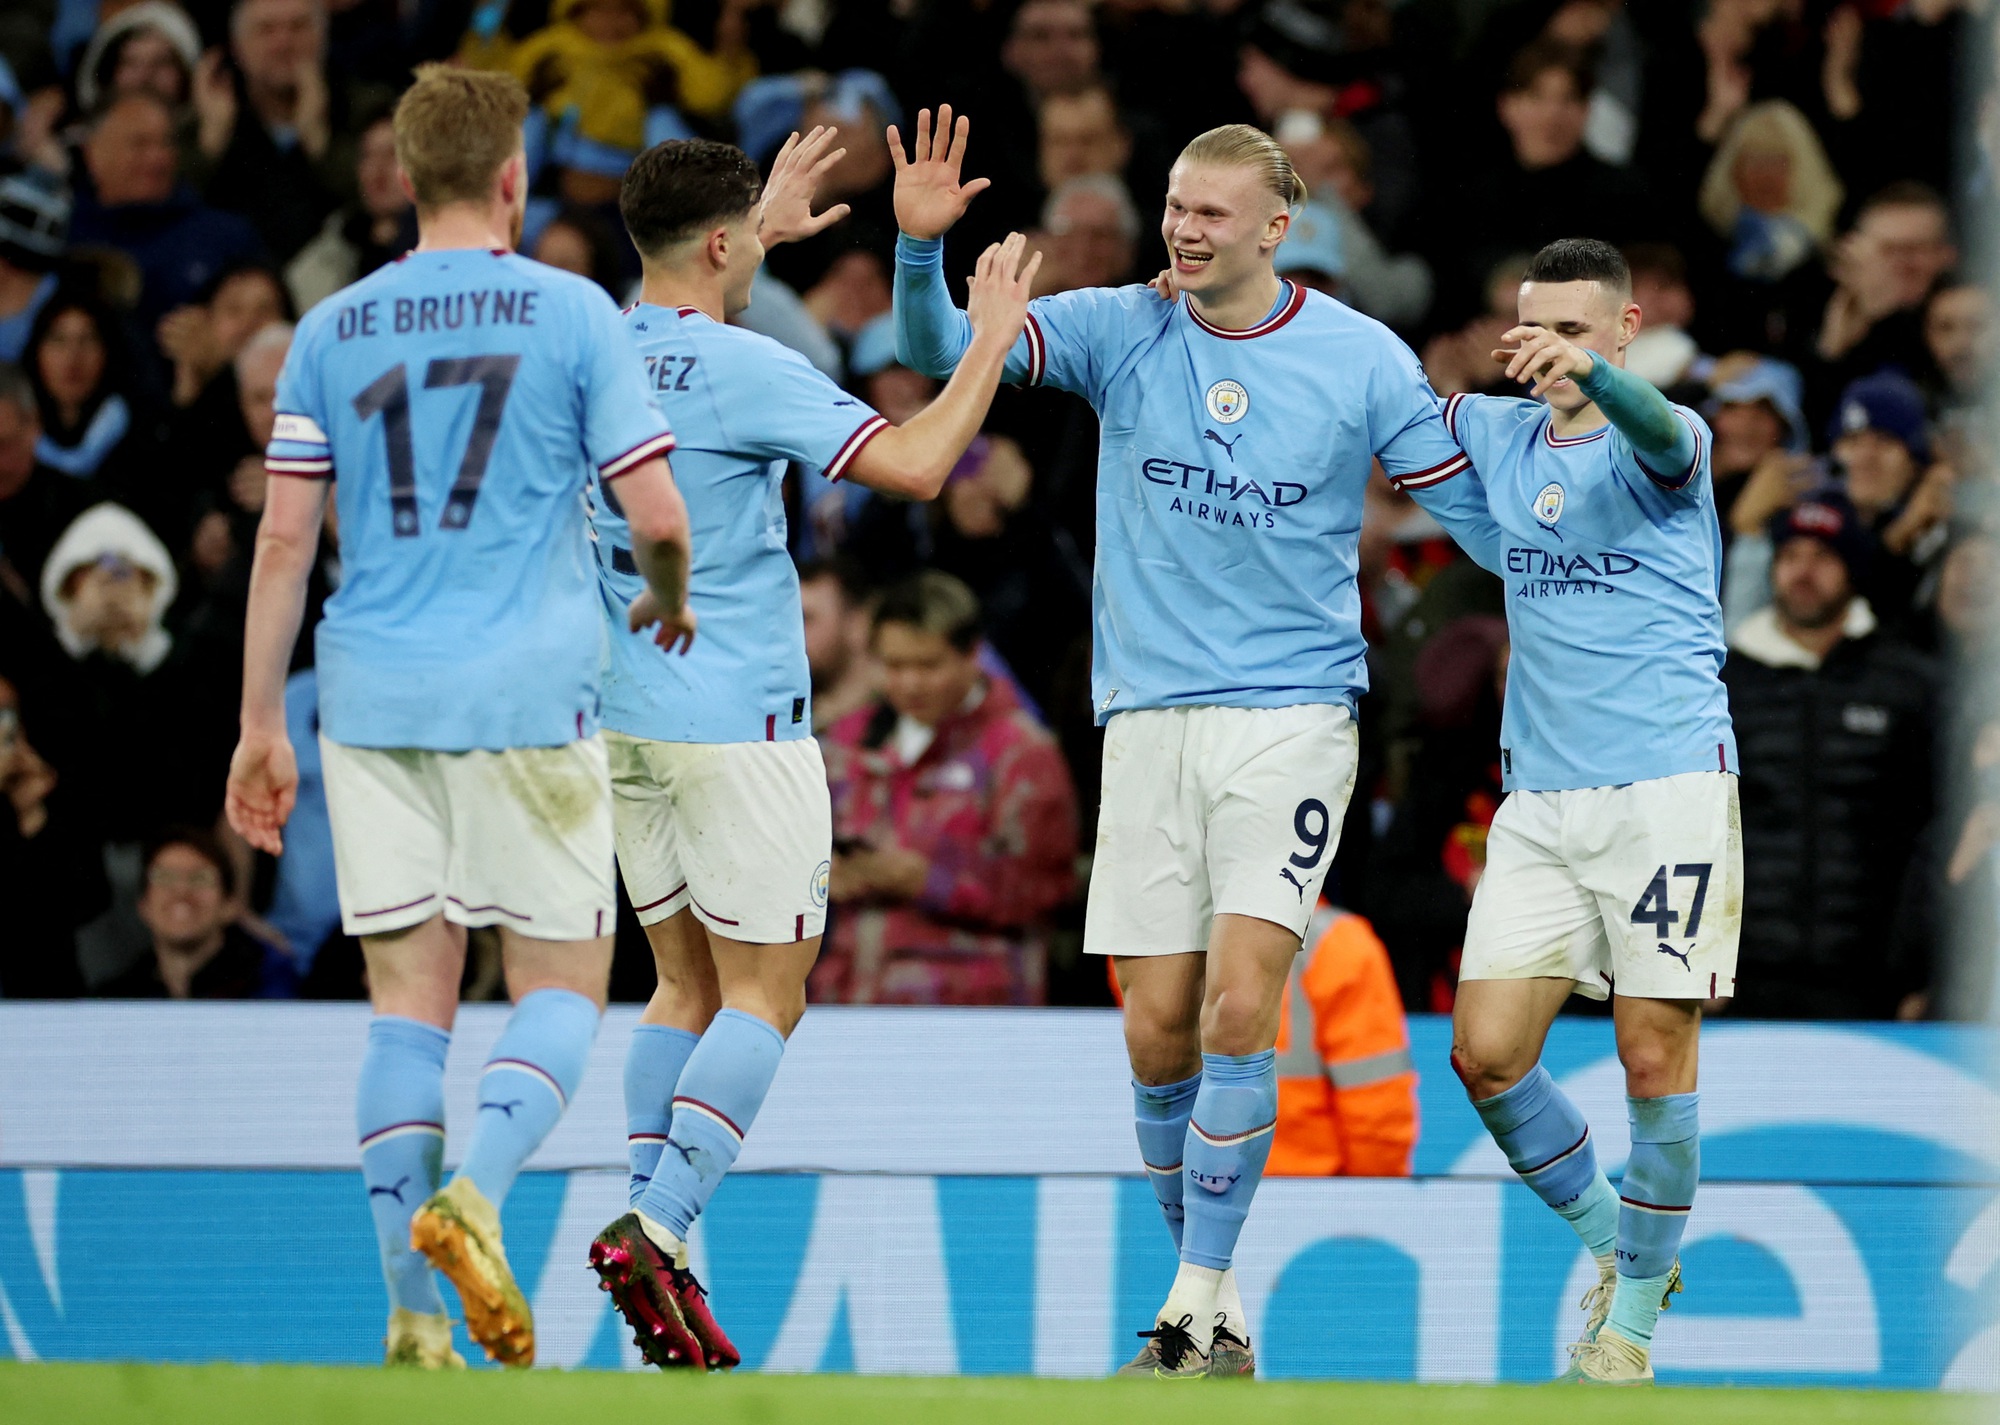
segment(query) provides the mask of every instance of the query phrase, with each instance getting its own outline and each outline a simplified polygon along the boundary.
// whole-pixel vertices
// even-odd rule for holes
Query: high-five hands
[[[1021,262],[1027,239],[1019,232],[1012,233],[1001,243],[990,245],[981,256],[968,286],[967,312],[976,339],[994,339],[1009,349],[1024,327],[1034,277],[1043,260],[1040,251],[1030,255],[1024,267]]]
[[[1579,381],[1592,370],[1592,353],[1546,328],[1531,326],[1515,326],[1501,335],[1502,343],[1516,343],[1492,351],[1493,360],[1504,365],[1507,378],[1531,386],[1530,395],[1539,398],[1565,377]]]
[[[678,612],[671,614],[665,612],[656,596],[648,588],[634,598],[628,608],[628,627],[635,633],[643,631],[650,625],[659,625],[652,635],[652,641],[664,651],[685,654],[692,648],[696,636],[697,618],[691,608],[684,603]]]
[[[766,248],[808,238],[847,217],[851,210],[847,203],[836,204],[815,216],[812,207],[819,179],[846,155],[845,147],[828,151],[840,131],[833,126],[816,126],[807,136],[794,131],[777,154],[764,187],[760,216],[759,238]]]
[[[893,203],[900,231],[914,238],[931,239],[942,236],[963,214],[972,198],[991,184],[985,177],[959,182],[969,129],[969,119],[959,116],[954,130],[950,105],[940,105],[934,142],[930,109],[920,110],[917,123],[914,158],[906,157],[899,129],[891,124],[885,132],[895,168]]]

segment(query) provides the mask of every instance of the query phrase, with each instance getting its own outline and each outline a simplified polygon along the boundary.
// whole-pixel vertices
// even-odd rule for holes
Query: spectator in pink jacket
[[[1047,915],[1074,893],[1078,826],[1075,792],[1056,743],[1007,682],[980,668],[979,603],[969,588],[949,575],[929,570],[885,593],[873,618],[873,648],[884,674],[884,697],[839,720],[822,737],[832,791],[835,851],[829,888],[835,916],[810,985],[815,1003],[1038,1004],[1045,1002]]]

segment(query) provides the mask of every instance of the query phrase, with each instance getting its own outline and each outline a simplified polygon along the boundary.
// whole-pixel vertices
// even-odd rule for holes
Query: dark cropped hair
[[[1552,283],[1595,281],[1628,296],[1631,289],[1631,273],[1625,258],[1617,248],[1606,242],[1591,238],[1564,238],[1546,245],[1533,256],[1523,277],[1523,282]]]
[[[147,839],[143,849],[143,868],[148,875],[158,857],[170,847],[186,847],[208,862],[217,872],[224,898],[234,896],[235,872],[224,846],[213,832],[203,827],[182,824],[165,827]]]
[[[1507,66],[1500,89],[1501,94],[1513,94],[1531,89],[1541,74],[1552,69],[1562,71],[1570,77],[1579,101],[1587,97],[1592,89],[1592,78],[1586,54],[1574,47],[1556,40],[1539,39],[1529,43],[1516,53]]]
[[[862,564],[851,556],[843,553],[834,554],[810,559],[797,564],[797,573],[801,585],[825,578],[835,580],[848,604],[855,605],[864,604],[874,592],[874,586]]]
[[[981,610],[977,596],[966,584],[949,574],[936,570],[924,570],[884,591],[874,613],[872,627],[877,631],[890,622],[907,625],[942,636],[960,653],[968,653],[979,643]]]
[[[711,226],[738,218],[756,205],[762,190],[762,178],[754,162],[737,146],[709,140],[694,139],[665,141],[642,153],[631,165],[622,182],[619,207],[629,234],[642,255],[652,257]]]

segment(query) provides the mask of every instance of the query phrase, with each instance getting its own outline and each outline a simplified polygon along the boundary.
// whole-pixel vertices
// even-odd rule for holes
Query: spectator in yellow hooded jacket
[[[716,26],[714,51],[707,50],[669,23],[669,0],[554,0],[549,25],[517,43],[502,30],[486,38],[475,28],[462,45],[460,59],[477,67],[510,71],[522,80],[537,103],[558,123],[573,113],[582,136],[633,153],[644,147],[648,110],[663,104],[704,119],[724,117],[740,88],[757,74],[756,60],[748,46],[744,0],[726,0]]]

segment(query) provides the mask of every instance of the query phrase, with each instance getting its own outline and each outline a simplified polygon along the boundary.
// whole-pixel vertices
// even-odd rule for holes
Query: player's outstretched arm
[[[942,235],[963,213],[972,196],[987,186],[987,179],[959,182],[969,121],[961,115],[953,129],[950,106],[940,106],[936,140],[932,137],[929,110],[920,111],[914,157],[906,156],[898,128],[890,125],[886,135],[896,170],[894,201],[899,226],[893,294],[898,362],[938,380],[951,376],[974,336],[967,315],[955,306],[944,276]],[[1031,374],[1031,358],[1025,337],[1010,354],[1004,379],[1018,381]]]
[[[693,646],[698,622],[687,601],[691,548],[689,522],[685,504],[664,457],[656,457],[617,477],[619,501],[632,534],[634,562],[649,586],[630,605],[627,622],[634,633],[658,624],[653,640],[664,650],[685,653]]]
[[[229,823],[249,844],[274,856],[282,853],[282,830],[296,799],[298,773],[285,722],[284,685],[302,621],[308,578],[317,553],[329,486],[324,480],[278,476],[270,480],[257,537],[249,591],[244,644],[244,669],[239,742],[231,758],[224,808]]]
[[[1032,283],[1042,258],[1038,252],[1022,262],[1026,238],[1016,232],[983,253],[970,284],[966,319],[971,335],[955,371],[939,396],[906,424],[883,431],[858,452],[845,477],[878,490],[925,501],[937,496],[950,472],[979,431],[1008,364],[1009,354],[1023,330]]]
[[[1662,482],[1676,483],[1691,475],[1698,453],[1696,433],[1651,384],[1603,359],[1601,355],[1574,344],[1546,328],[1518,326],[1503,334],[1502,342],[1518,344],[1493,351],[1494,359],[1505,365],[1507,377],[1530,386],[1530,393],[1538,398],[1563,377],[1570,377],[1632,446],[1649,471],[1655,472]]]

